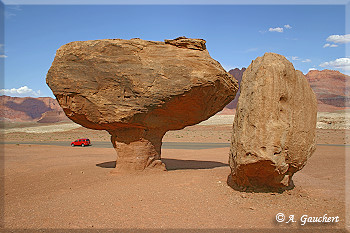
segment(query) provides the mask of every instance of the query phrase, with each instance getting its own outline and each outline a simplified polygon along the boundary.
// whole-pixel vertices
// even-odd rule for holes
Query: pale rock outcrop
[[[228,73],[224,70],[218,62],[211,58],[205,46],[205,40],[181,37],[176,39],[163,42],[146,41],[137,38],[129,40],[113,39],[71,42],[58,49],[53,63],[47,75],[47,82],[68,117],[75,122],[85,127],[100,130],[107,130],[111,135],[111,140],[117,152],[117,160],[116,171],[137,171],[153,168],[166,169],[161,160],[161,150],[162,138],[168,130],[177,130],[200,122],[207,119],[222,109],[233,99],[238,88],[237,81]]]
[[[63,110],[59,109],[61,110],[54,110],[48,111],[42,114],[41,118],[36,122],[40,123],[53,123],[65,121],[70,121],[65,114]]]
[[[229,161],[231,169],[231,174],[228,179],[229,184],[240,190],[253,189],[273,190],[289,188],[293,186],[292,178],[293,174],[303,168],[315,149],[315,133],[317,117],[317,103],[315,95],[302,72],[295,70],[292,64],[283,56],[272,53],[266,53],[263,57],[259,57],[251,63],[243,75],[240,90],[240,94],[234,122]]]

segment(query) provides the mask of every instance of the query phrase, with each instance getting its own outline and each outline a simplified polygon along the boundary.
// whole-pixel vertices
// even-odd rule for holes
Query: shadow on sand
[[[45,103],[39,100],[32,98],[27,98],[21,103],[17,103],[13,101],[8,101],[5,105],[5,106],[14,110],[23,112],[24,113],[28,116],[33,119],[40,118],[42,114],[53,109],[45,105]]]
[[[293,180],[291,180],[289,186],[285,187],[271,187],[267,186],[249,187],[243,187],[238,185],[234,182],[232,178],[232,174],[230,174],[227,178],[227,185],[229,186],[233,189],[240,192],[253,193],[282,193],[285,191],[294,189],[295,187]]]
[[[228,164],[219,162],[212,161],[208,161],[188,160],[168,159],[165,158],[161,161],[165,164],[168,171],[175,170],[179,170],[200,169],[210,169],[218,167],[223,167],[228,166]],[[107,162],[96,164],[96,166],[104,168],[115,168],[116,164],[116,161],[109,161],[111,162]]]

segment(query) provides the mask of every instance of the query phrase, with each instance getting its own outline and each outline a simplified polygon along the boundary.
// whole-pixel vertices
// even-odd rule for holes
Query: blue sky
[[[225,69],[248,67],[251,61],[267,52],[274,52],[286,56],[296,68],[306,73],[311,69],[335,69],[345,73],[350,67],[350,58],[345,55],[345,45],[350,42],[350,35],[345,33],[345,5],[339,5],[233,5],[95,5],[6,5],[5,10],[5,43],[0,43],[0,62],[5,62],[5,80],[2,94],[14,96],[53,96],[45,81],[46,74],[54,58],[56,50],[61,46],[72,41],[114,38],[128,39],[137,37],[142,39],[159,41],[184,36],[191,38],[204,38],[207,42],[207,48],[211,56],[222,64]]]

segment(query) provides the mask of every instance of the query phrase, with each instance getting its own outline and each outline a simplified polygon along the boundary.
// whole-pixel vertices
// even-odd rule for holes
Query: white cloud
[[[233,68],[231,67],[235,67],[234,66],[225,64],[221,64],[221,65],[227,72]]]
[[[0,44],[0,58],[6,58],[7,56],[3,54],[4,52],[4,44]]]
[[[347,35],[333,35],[329,36],[326,40],[330,42],[342,44],[345,43],[349,43],[350,41],[350,34],[345,34]]]
[[[321,67],[332,67],[341,69],[346,70],[350,70],[350,58],[339,58],[333,61],[325,62],[319,65]]]
[[[26,86],[24,86],[19,88],[5,89],[1,89],[0,91],[0,95],[4,95],[17,96],[21,97],[28,96],[33,96],[35,97],[40,96],[40,90],[36,91],[35,91],[31,89]]]
[[[277,32],[282,33],[284,32],[284,28],[287,29],[291,29],[292,27],[288,24],[287,24],[282,27],[277,27],[273,28],[271,27],[267,30],[270,32]],[[263,32],[261,31],[260,31],[261,33]]]
[[[13,4],[15,5],[10,5],[6,8],[16,11],[21,11],[22,9],[21,5],[17,4]]]
[[[307,71],[318,70],[315,68],[311,68]]]
[[[17,15],[11,12],[6,11],[4,12],[5,18],[5,19],[9,19]]]
[[[8,6],[5,11],[4,14],[6,19],[9,19],[17,15],[16,12],[21,11],[22,9],[20,5],[10,5],[12,6]]]
[[[311,59],[304,59],[297,56],[290,56],[292,57],[287,57],[287,59],[294,61],[300,61],[304,63],[308,63],[311,62]]]
[[[244,51],[246,53],[258,51],[258,48],[250,48]]]
[[[327,43],[323,46],[323,48],[330,47],[337,47],[339,46],[335,44],[331,44]]]
[[[269,32],[277,32],[282,33],[283,32],[283,28],[277,27],[275,28],[269,28]]]
[[[307,63],[311,62],[311,60],[309,59],[305,59],[303,60],[302,61],[302,62]]]

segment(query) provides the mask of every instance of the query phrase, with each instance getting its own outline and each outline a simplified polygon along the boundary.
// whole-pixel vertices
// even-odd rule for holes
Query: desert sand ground
[[[288,232],[293,231],[328,232],[343,231],[346,226],[345,180],[345,166],[350,160],[345,160],[349,131],[345,129],[317,129],[317,149],[304,168],[294,176],[295,189],[279,193],[247,193],[235,191],[226,184],[230,169],[227,164],[229,147],[212,149],[193,150],[185,149],[162,149],[162,158],[168,169],[168,172],[143,173],[124,175],[110,173],[115,165],[116,153],[113,148],[80,147],[35,145],[37,141],[70,141],[80,138],[87,137],[94,141],[109,141],[109,136],[107,132],[90,130],[79,127],[73,127],[72,123],[45,124],[46,128],[36,124],[23,123],[4,126],[1,142],[3,140],[1,162],[4,166],[2,177],[4,185],[3,194],[3,227],[8,230],[30,229],[85,229],[89,231],[99,229],[134,229],[140,228],[145,229],[180,229],[179,232],[186,232],[190,229],[196,229],[212,231],[216,229],[254,230],[258,232],[274,230]],[[232,126],[221,119],[221,122],[209,123],[188,127],[180,131],[168,132],[164,138],[164,142],[200,142],[229,143]],[[339,217],[339,223],[308,223],[302,225],[301,216],[321,217],[326,214],[330,217]],[[275,216],[281,212],[287,217],[284,222],[278,223]],[[295,222],[286,223],[290,215],[294,215]],[[24,145],[23,141],[34,142]],[[334,124],[326,122],[327,126]],[[10,141],[15,144],[5,144]]]

